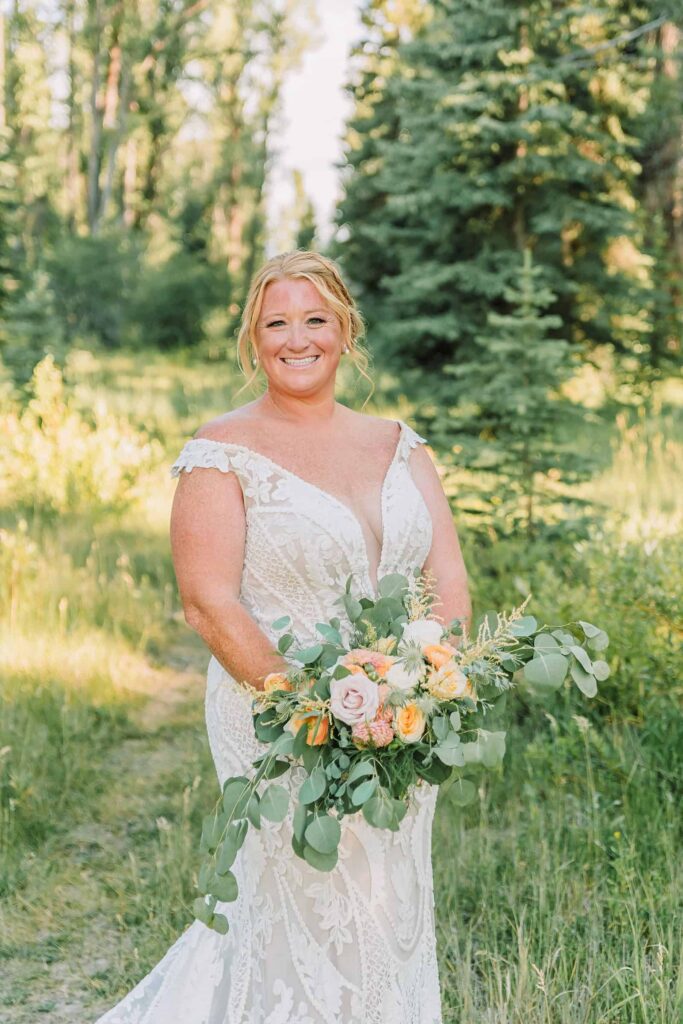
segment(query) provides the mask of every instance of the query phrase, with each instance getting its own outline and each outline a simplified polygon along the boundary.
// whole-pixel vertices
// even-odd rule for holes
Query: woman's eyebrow
[[[314,312],[328,312],[322,307],[316,307],[316,308],[303,311],[306,316],[307,315]],[[286,315],[282,312],[273,312],[271,313],[264,314],[264,319],[275,316],[282,316]]]

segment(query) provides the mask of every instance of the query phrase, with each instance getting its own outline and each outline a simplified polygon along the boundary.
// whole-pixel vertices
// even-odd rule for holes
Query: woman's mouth
[[[319,355],[313,355],[313,356],[293,358],[295,357],[280,357],[285,364],[292,367],[299,368],[311,365],[319,359]]]

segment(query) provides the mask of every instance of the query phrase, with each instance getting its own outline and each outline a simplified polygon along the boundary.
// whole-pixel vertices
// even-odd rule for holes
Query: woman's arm
[[[433,616],[447,625],[455,618],[465,620],[464,627],[469,630],[472,613],[466,570],[451,510],[436,469],[427,451],[421,444],[410,453],[410,470],[430,512],[433,526],[433,536],[431,548],[423,568],[433,574],[435,581],[435,599]]]
[[[270,672],[285,671],[291,667],[273,648],[271,641],[239,602],[239,595],[244,556],[246,523],[241,487],[234,473],[224,473],[216,469],[197,468],[190,473],[181,472],[174,498],[171,515],[171,546],[175,571],[186,621],[202,638],[213,655],[234,678],[262,689],[264,677]]]

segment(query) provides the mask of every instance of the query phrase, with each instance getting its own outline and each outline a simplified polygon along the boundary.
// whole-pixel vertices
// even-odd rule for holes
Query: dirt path
[[[107,752],[107,783],[95,815],[68,828],[35,857],[35,870],[22,893],[0,920],[0,1021],[4,1024],[90,1024],[113,1003],[111,992],[129,989],[145,972],[145,967],[181,928],[171,920],[158,932],[144,905],[163,905],[163,895],[154,881],[159,856],[169,858],[167,868],[173,867],[173,842],[179,843],[178,869],[191,873],[194,833],[184,815],[183,790],[189,790],[193,775],[205,777],[207,790],[213,783],[203,730],[204,671],[209,656],[191,635],[184,636],[168,651],[164,666],[153,667],[137,678],[129,715],[132,734]]]

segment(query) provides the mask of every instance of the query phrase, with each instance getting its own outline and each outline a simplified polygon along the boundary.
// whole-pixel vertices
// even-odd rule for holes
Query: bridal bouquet
[[[194,902],[195,917],[222,934],[228,931],[227,917],[216,911],[217,903],[235,900],[239,887],[231,869],[249,826],[260,828],[262,820],[282,822],[290,811],[290,791],[273,780],[294,768],[300,782],[293,782],[292,846],[296,854],[322,872],[335,867],[343,817],[360,813],[374,827],[397,831],[418,785],[448,783],[457,802],[465,805],[477,795],[472,776],[501,764],[505,751],[505,732],[483,728],[492,709],[521,676],[537,690],[557,690],[568,675],[586,697],[593,697],[610,670],[599,654],[609,645],[606,632],[583,620],[556,629],[541,625],[525,611],[528,600],[508,614],[489,612],[483,618],[475,636],[468,636],[457,619],[444,626],[429,615],[433,601],[429,578],[416,572],[413,578],[393,573],[379,580],[377,600],[353,597],[349,581],[339,602],[352,626],[350,642],[343,641],[340,618],[317,624],[319,643],[297,650],[287,615],[272,624],[281,635],[277,647],[293,667],[287,672],[267,675],[263,691],[252,688],[255,734],[268,747],[247,776],[228,778],[213,813],[204,820],[200,846],[204,859],[198,874],[199,897]]]

